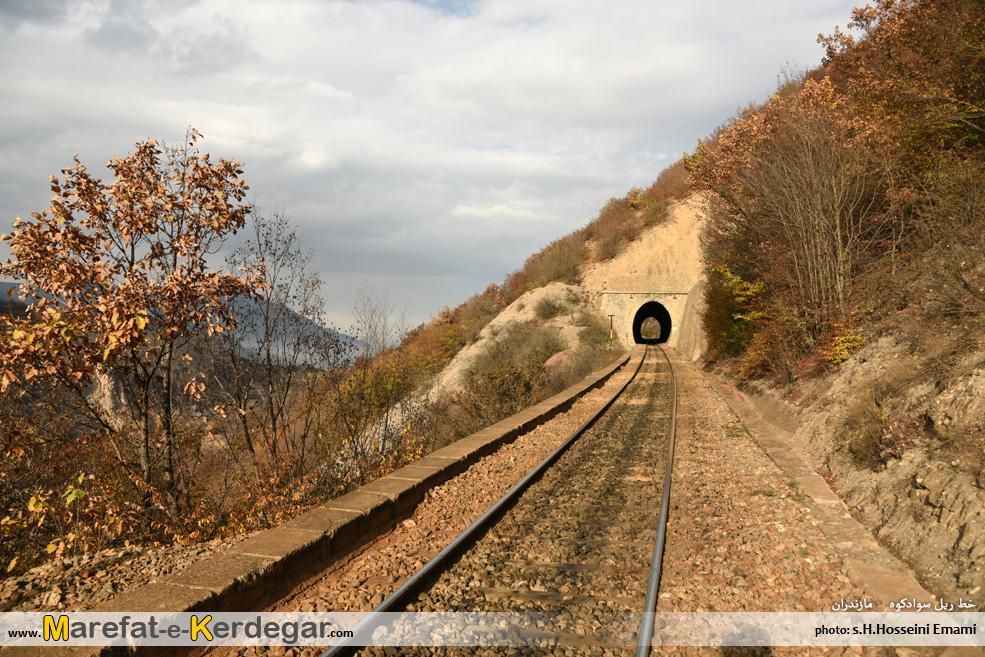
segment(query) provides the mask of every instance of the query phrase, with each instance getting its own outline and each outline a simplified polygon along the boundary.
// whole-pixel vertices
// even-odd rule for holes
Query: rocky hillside
[[[880,327],[881,334],[842,363],[818,375],[787,382],[741,378],[741,362],[726,359],[705,365],[737,386],[771,422],[791,432],[817,470],[829,480],[858,517],[888,549],[910,565],[930,589],[947,598],[978,596],[985,585],[985,478],[985,349],[969,348],[959,355],[949,352],[943,340],[930,352],[906,337],[907,312],[903,311]],[[686,289],[690,291],[669,344],[691,360],[705,360],[706,341],[701,322],[704,305],[705,265],[699,243],[708,200],[697,194],[670,206],[666,220],[647,229],[613,258],[584,265],[578,284],[553,283],[524,294],[487,325],[477,342],[462,350],[439,377],[439,389],[449,389],[461,383],[463,374],[511,323],[533,320],[535,306],[547,299],[566,301],[574,311],[588,305],[605,317],[614,307],[608,292]],[[571,345],[578,340],[572,312],[550,320]],[[632,341],[625,328],[632,319],[625,316],[615,320],[617,338],[625,344]]]
[[[704,301],[703,296],[705,270],[700,241],[705,216],[703,195],[695,194],[680,202],[671,204],[664,222],[646,230],[613,259],[586,264],[580,284],[603,315],[613,314],[619,337],[626,343],[632,342],[631,328],[632,316],[644,296],[625,297],[620,292],[641,292],[678,291],[686,294],[660,297],[659,301],[668,308],[677,321],[667,343],[693,361],[705,351],[703,332],[700,327],[700,315]]]
[[[910,565],[930,590],[943,597],[980,599],[985,586],[985,439],[983,432],[985,410],[985,350],[975,350],[964,355],[943,381],[934,373],[932,365],[899,336],[886,335],[863,348],[833,372],[798,386],[745,382],[738,387],[769,420],[791,431],[818,471],[826,476],[855,514],[891,552]],[[736,373],[723,366],[717,373],[727,377]]]

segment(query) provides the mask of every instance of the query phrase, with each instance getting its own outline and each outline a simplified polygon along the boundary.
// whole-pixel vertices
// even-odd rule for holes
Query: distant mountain
[[[7,294],[10,289],[15,288],[21,284],[18,282],[0,281],[0,297],[7,298]],[[16,298],[16,292],[15,292],[13,298]]]
[[[327,327],[321,326],[310,320],[300,316],[289,307],[283,307],[283,311],[279,316],[273,330],[288,334],[298,332],[312,343],[323,339],[338,343],[348,360],[354,360],[363,350],[363,344],[356,338]],[[237,332],[240,337],[240,346],[246,351],[255,354],[259,344],[257,338],[262,332],[262,316],[260,302],[248,299],[237,299],[233,305],[238,324]]]
[[[17,287],[18,283],[6,282],[0,282],[0,315],[9,314],[15,317],[23,316],[26,312],[27,306],[19,300],[15,291],[11,296],[7,296],[8,291]]]
[[[299,316],[288,306],[279,317],[280,329],[286,331],[300,323],[300,331],[313,342],[321,338],[327,338],[338,342],[354,359],[362,350],[362,344],[358,339],[330,328],[324,327]],[[259,307],[256,301],[248,300],[237,300],[234,304],[234,310],[240,326],[241,345],[246,353],[255,355],[258,344],[256,340],[249,336],[259,334],[261,328]],[[19,286],[20,282],[0,281],[0,314],[11,313],[16,316],[24,311],[26,307],[18,298],[16,290],[11,296],[7,296],[8,291]]]
[[[18,294],[17,289],[23,282],[18,281],[0,281],[0,299],[5,299],[18,301],[20,303]],[[13,289],[13,291],[8,297],[8,293]]]

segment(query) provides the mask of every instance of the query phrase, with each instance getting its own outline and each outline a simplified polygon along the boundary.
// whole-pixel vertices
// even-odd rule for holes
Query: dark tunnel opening
[[[666,343],[669,339],[672,329],[672,321],[669,313],[663,305],[655,301],[651,301],[642,305],[636,313],[633,323],[633,337],[636,344],[651,344]],[[648,338],[643,336],[643,324],[648,318],[653,318],[660,326],[659,338]]]

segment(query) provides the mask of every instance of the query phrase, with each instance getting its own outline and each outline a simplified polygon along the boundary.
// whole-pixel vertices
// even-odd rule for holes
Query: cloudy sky
[[[530,253],[591,220],[608,198],[645,185],[744,104],[767,99],[783,66],[813,67],[823,54],[815,36],[847,22],[856,0],[691,0],[99,0],[0,0],[0,233],[17,217],[48,208],[48,176],[71,164],[73,154],[100,176],[110,156],[131,153],[135,142],[149,138],[176,144],[190,125],[203,133],[202,151],[241,162],[257,204],[282,209],[297,223],[326,281],[325,300],[335,325],[348,326],[354,288],[366,282],[387,295],[415,326],[446,305],[454,306],[519,267]]]

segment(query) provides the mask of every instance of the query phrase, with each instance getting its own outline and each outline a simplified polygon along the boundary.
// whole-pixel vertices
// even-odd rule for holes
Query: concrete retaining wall
[[[600,385],[632,359],[627,353],[608,366],[557,395],[470,436],[464,438],[386,476],[231,547],[228,551],[195,563],[167,579],[129,591],[91,610],[97,612],[209,612],[254,611],[273,603],[309,579],[410,516],[429,490],[466,470],[471,464],[567,409],[581,396]],[[6,648],[0,651],[4,657],[41,654],[80,657],[127,654],[123,649],[93,648]],[[183,648],[166,648],[160,654],[182,654]],[[153,654],[149,648],[140,654]]]

